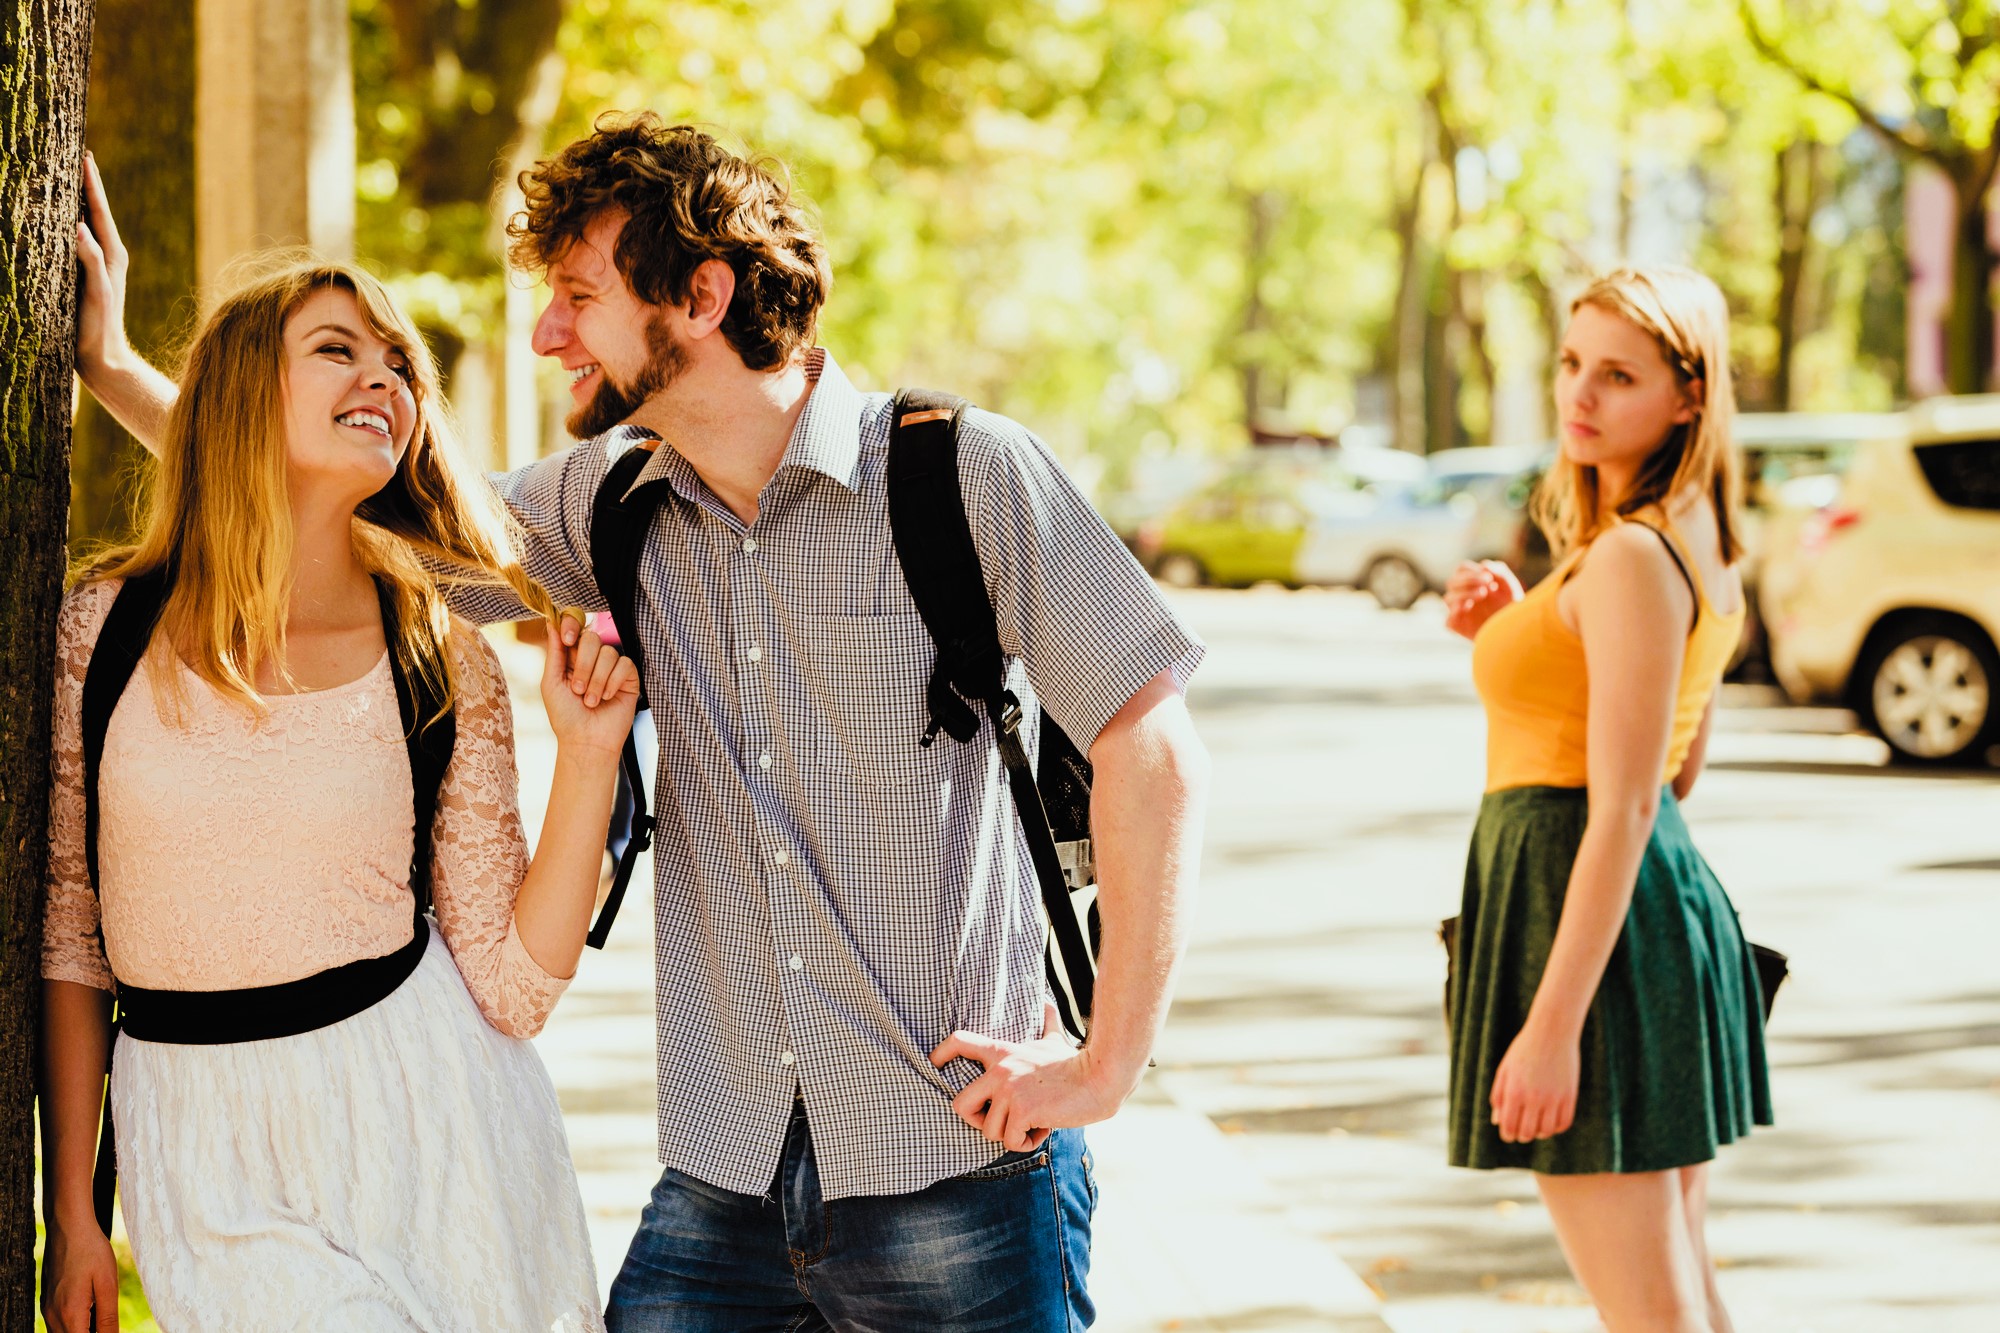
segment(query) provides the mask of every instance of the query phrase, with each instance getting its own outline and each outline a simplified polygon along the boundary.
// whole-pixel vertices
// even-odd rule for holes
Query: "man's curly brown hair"
[[[812,343],[832,279],[825,248],[803,202],[793,195],[781,164],[773,160],[740,158],[697,127],[667,125],[653,112],[627,116],[609,112],[596,121],[592,133],[520,174],[527,207],[508,221],[509,256],[521,269],[544,271],[581,237],[586,226],[603,211],[616,208],[628,215],[614,248],[614,263],[637,297],[654,305],[687,301],[692,273],[706,260],[723,260],[735,274],[735,293],[720,330],[750,370],[781,368]]]

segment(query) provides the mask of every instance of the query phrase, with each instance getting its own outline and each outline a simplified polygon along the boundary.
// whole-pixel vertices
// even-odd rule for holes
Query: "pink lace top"
[[[91,893],[85,856],[81,692],[90,655],[118,584],[82,584],[65,598],[59,620],[48,894],[42,976],[113,990],[115,976],[148,989],[217,990],[270,985],[396,950],[411,939],[412,783],[387,656],[357,681],[329,689],[269,698],[270,714],[262,723],[179,664],[185,697],[178,724],[160,715],[147,666],[136,673],[110,719],[99,780],[100,897]],[[457,736],[433,829],[433,896],[440,929],[477,1004],[497,1030],[522,1037],[537,1033],[568,981],[548,975],[529,955],[513,925],[513,902],[529,861],[518,805],[511,711],[499,660],[477,631],[455,623],[453,636]]]

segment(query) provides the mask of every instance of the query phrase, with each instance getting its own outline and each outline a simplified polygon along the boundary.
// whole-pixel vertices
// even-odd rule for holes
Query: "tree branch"
[[[1806,88],[1839,101],[1850,108],[1863,123],[1892,146],[1908,154],[1934,163],[1950,172],[1954,168],[1949,155],[1920,132],[1905,132],[1894,127],[1850,89],[1835,85],[1808,69],[1781,48],[1762,26],[1752,0],[1738,0],[1739,14],[1753,48],[1767,61],[1788,73]]]

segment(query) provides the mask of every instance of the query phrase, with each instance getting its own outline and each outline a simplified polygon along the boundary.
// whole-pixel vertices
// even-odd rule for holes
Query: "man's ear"
[[[689,336],[699,338],[717,331],[728,311],[735,291],[735,276],[731,267],[721,259],[710,259],[699,264],[689,277],[687,311]]]

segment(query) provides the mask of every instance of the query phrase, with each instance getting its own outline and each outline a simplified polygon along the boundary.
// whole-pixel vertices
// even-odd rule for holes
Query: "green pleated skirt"
[[[1527,787],[1488,793],[1482,803],[1469,855],[1450,1006],[1449,1162],[1476,1169],[1515,1167],[1553,1174],[1654,1172],[1709,1161],[1723,1145],[1772,1120],[1758,975],[1729,898],[1694,846],[1673,795],[1665,794],[1637,878],[1632,904],[1582,1029],[1580,1082],[1574,1123],[1562,1134],[1525,1144],[1503,1142],[1491,1120],[1491,1081],[1525,1018],[1547,962],[1587,817],[1587,792],[1577,788]]]

